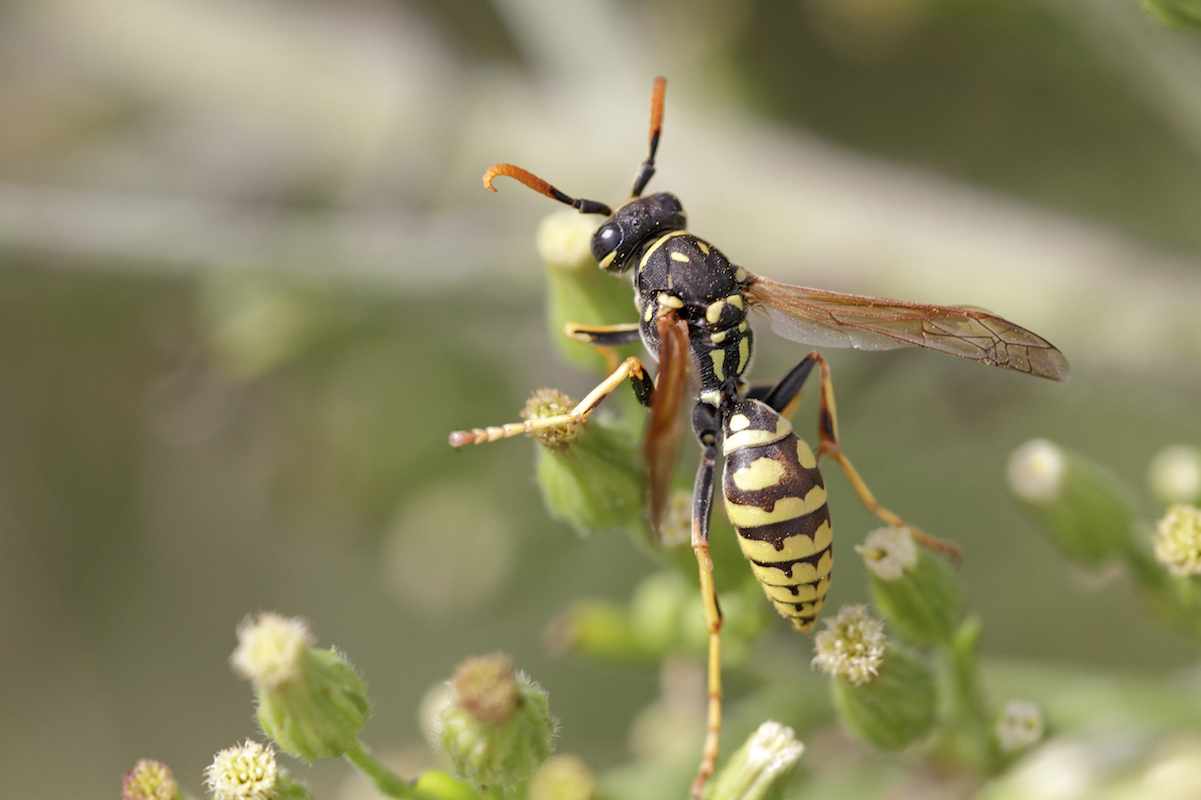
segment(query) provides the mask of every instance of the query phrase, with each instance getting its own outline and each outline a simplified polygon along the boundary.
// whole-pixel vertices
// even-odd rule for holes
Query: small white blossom
[[[278,769],[273,748],[248,739],[244,744],[223,750],[217,754],[213,762],[205,771],[205,783],[213,793],[216,800],[271,800],[275,795],[278,776]]]
[[[306,650],[314,644],[315,640],[305,621],[299,618],[288,618],[274,612],[264,612],[253,618],[248,616],[239,627],[237,632],[239,643],[231,657],[231,664],[236,672],[260,688],[273,689],[301,676]]]
[[[1027,749],[1041,739],[1044,731],[1044,723],[1040,707],[1035,702],[1020,700],[1010,700],[1005,705],[994,729],[997,741],[1002,751],[1006,753],[1012,753]]]
[[[825,673],[844,676],[855,686],[871,681],[877,675],[884,656],[886,640],[883,631],[883,622],[868,615],[865,607],[861,605],[845,606],[834,619],[826,621],[827,629],[815,635],[815,648],[817,652],[812,663]]]
[[[1179,445],[1165,448],[1156,454],[1149,467],[1149,481],[1153,491],[1164,503],[1186,503],[1196,501],[1201,495],[1201,452],[1192,447]]]
[[[1182,578],[1201,574],[1201,510],[1191,505],[1172,505],[1157,524],[1157,534],[1153,543],[1155,556],[1174,575]]]
[[[793,729],[774,721],[770,720],[761,724],[748,741],[747,754],[747,767],[755,772],[776,774],[796,764],[804,753],[804,744],[796,739]]]
[[[886,581],[897,580],[908,570],[917,565],[918,555],[917,546],[908,529],[900,527],[884,527],[869,533],[863,544],[855,547],[863,558],[869,570],[880,579]]]
[[[1066,457],[1061,449],[1047,439],[1032,439],[1016,449],[1008,462],[1007,477],[1011,489],[1019,498],[1036,503],[1050,501],[1059,495],[1066,466]]]

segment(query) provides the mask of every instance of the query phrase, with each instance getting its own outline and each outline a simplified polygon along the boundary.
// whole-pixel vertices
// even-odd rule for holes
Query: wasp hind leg
[[[710,408],[706,406],[698,406],[694,416],[694,428],[703,448],[694,488],[691,543],[698,565],[705,621],[709,637],[707,730],[701,763],[691,789],[692,797],[700,800],[707,780],[714,773],[719,751],[722,720],[721,647],[720,633],[722,618],[713,577],[713,564],[709,551],[709,531],[715,476],[717,429],[716,420],[707,420],[702,412]]]
[[[630,357],[620,364],[611,374],[568,413],[503,425],[467,431],[455,431],[449,436],[450,445],[456,448],[469,444],[478,444],[555,428],[577,425],[585,421],[607,396],[628,378],[639,402],[649,406],[653,398],[654,382],[637,357]]]
[[[956,563],[961,562],[961,553],[954,543],[934,537],[907,523],[897,515],[880,504],[842,449],[838,439],[837,414],[828,364],[820,353],[813,351],[803,359],[774,387],[766,391],[760,399],[778,412],[787,416],[795,406],[801,387],[814,366],[820,367],[819,432],[819,457],[825,455],[835,460],[867,510],[890,526],[907,529],[916,542],[932,550],[945,553]]]

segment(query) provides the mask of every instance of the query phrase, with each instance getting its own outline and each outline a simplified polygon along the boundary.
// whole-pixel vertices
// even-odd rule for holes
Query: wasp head
[[[598,229],[592,239],[592,252],[602,269],[619,275],[629,268],[631,258],[643,244],[653,237],[677,230],[683,230],[686,226],[686,216],[678,197],[666,192],[633,199],[618,208]]]

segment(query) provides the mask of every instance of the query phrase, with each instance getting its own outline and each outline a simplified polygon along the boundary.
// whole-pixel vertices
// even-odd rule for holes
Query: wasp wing
[[[1054,380],[1066,380],[1070,368],[1064,355],[1046,340],[1021,327],[981,309],[962,306],[939,306],[828,291],[780,283],[749,274],[745,294],[749,302],[765,310],[774,331],[787,339],[817,346],[842,347],[876,350],[916,346]]]
[[[669,495],[671,479],[674,472],[683,425],[682,405],[688,395],[690,354],[687,322],[678,318],[673,309],[668,309],[656,319],[659,340],[657,376],[643,452],[648,472],[649,520],[652,533],[657,536]]]

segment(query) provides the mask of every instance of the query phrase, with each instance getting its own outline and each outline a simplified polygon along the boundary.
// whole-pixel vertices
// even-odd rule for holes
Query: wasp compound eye
[[[602,268],[609,269],[614,262],[616,253],[621,245],[624,238],[621,228],[618,224],[610,222],[604,224],[597,230],[592,239],[592,253]]]

